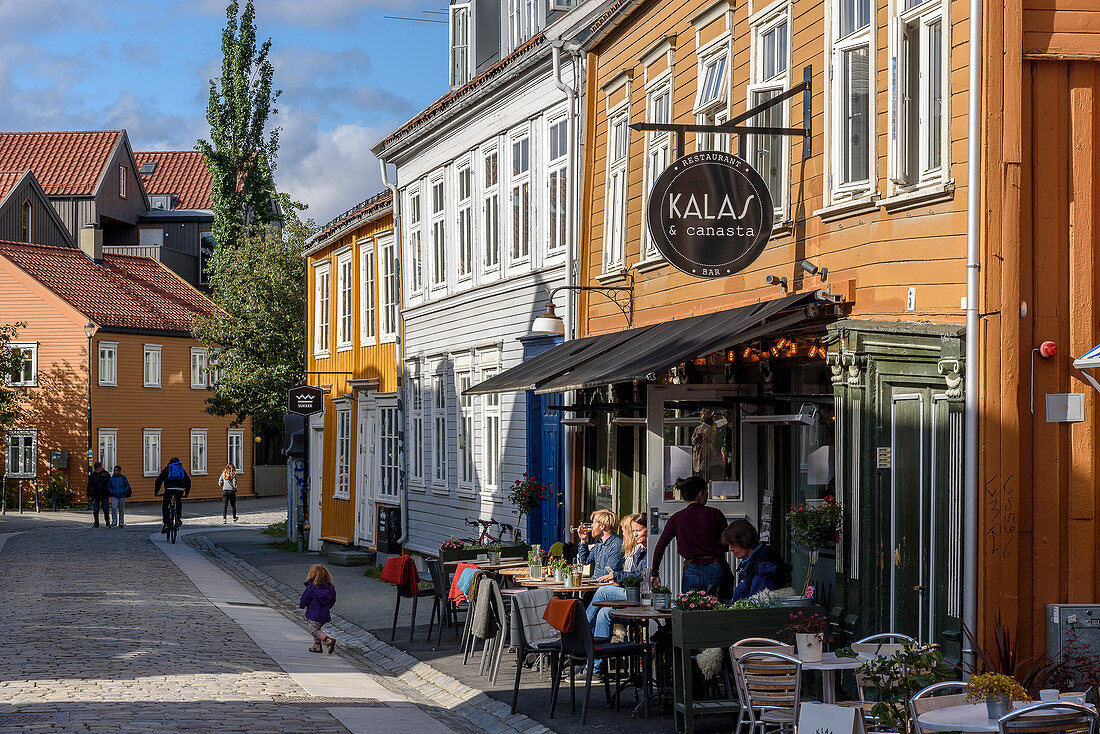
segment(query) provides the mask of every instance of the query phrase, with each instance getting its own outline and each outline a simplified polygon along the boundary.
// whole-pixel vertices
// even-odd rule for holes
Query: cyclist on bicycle
[[[180,524],[182,519],[182,499],[188,495],[191,487],[191,480],[177,457],[172,457],[155,481],[154,496],[158,496],[163,485],[164,491],[164,497],[162,503],[162,534],[167,534],[169,530],[169,502],[175,501],[177,528]]]

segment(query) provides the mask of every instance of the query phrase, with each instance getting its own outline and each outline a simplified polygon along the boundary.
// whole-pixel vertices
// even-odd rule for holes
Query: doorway
[[[361,397],[357,405],[357,436],[356,511],[355,536],[357,545],[371,547],[374,543],[376,520],[376,503],[375,488],[377,483],[378,459],[378,407],[373,397]]]

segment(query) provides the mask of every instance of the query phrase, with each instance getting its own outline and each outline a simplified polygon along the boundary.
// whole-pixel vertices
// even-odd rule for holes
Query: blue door
[[[542,505],[528,516],[526,534],[529,542],[539,543],[545,548],[562,539],[562,512],[564,497],[562,485],[562,428],[560,422],[561,412],[550,409],[550,405],[561,402],[561,395],[538,395],[528,391],[526,400],[527,416],[526,427],[527,471],[534,479],[548,487],[547,498]],[[520,339],[524,347],[524,360],[529,359],[560,343],[560,337],[527,336]]]

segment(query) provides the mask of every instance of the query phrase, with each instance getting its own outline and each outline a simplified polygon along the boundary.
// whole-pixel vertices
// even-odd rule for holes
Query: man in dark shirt
[[[93,466],[93,470],[89,475],[87,493],[93,515],[94,522],[93,527],[99,527],[99,511],[101,507],[106,528],[111,527],[109,516],[110,499],[109,486],[110,474],[104,470],[102,463],[97,461]]]
[[[696,590],[715,594],[728,583],[730,573],[725,558],[727,547],[723,546],[720,539],[727,526],[726,519],[720,510],[706,506],[709,488],[702,477],[694,476],[676,481],[676,487],[681,497],[688,505],[670,517],[656,545],[651,563],[651,583],[655,586],[660,584],[659,571],[661,560],[668,545],[675,537],[679,555],[685,559],[681,592]]]

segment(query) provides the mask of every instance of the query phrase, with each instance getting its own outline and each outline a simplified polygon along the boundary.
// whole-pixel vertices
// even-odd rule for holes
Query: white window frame
[[[380,339],[382,343],[392,343],[397,341],[397,337],[400,326],[400,277],[396,243],[392,235],[388,235],[378,240],[377,247],[381,257],[381,284],[382,288],[381,311],[382,321],[380,333]]]
[[[158,344],[147,344],[143,344],[143,386],[149,388],[160,388],[162,385],[162,345]],[[150,363],[155,367],[155,374],[150,374]]]
[[[469,369],[455,372],[455,382],[459,416],[458,455],[458,484],[460,492],[473,493],[476,485],[475,444],[475,397],[464,393],[473,385],[473,374]]]
[[[5,449],[5,474],[8,479],[32,479],[37,477],[37,428],[9,430],[4,437]],[[30,438],[30,470],[27,469],[27,438]],[[13,439],[21,439],[17,448],[13,448]],[[21,455],[17,459],[14,451],[20,451]]]
[[[237,469],[238,473],[244,470],[244,429],[227,429],[227,463],[232,465]]]
[[[433,492],[449,493],[449,451],[450,445],[448,440],[449,414],[449,406],[446,373],[437,372],[431,375],[431,431],[432,439],[431,448],[432,482]]]
[[[351,411],[350,406],[335,409],[335,451],[333,493],[333,499],[350,500],[351,474],[352,470],[351,459],[352,428]]]
[[[382,405],[379,410],[380,430],[380,452],[379,461],[380,471],[379,491],[380,499],[394,501],[399,497],[401,460],[400,451],[400,436],[401,430],[399,409],[394,405]]]
[[[630,130],[628,126],[630,118],[629,102],[625,101],[608,111],[607,174],[605,205],[605,222],[603,240],[603,274],[608,275],[621,273],[624,267],[625,254],[626,211],[629,192],[628,171]],[[622,146],[615,138],[622,134]]]
[[[476,252],[476,231],[473,205],[474,199],[474,182],[475,174],[472,159],[468,157],[457,163],[455,177],[456,210],[455,230],[458,243],[456,268],[458,282],[471,280],[474,271]]]
[[[671,164],[673,153],[673,133],[668,131],[652,131],[645,133],[645,173],[642,212],[648,211],[648,201],[653,185],[662,172]],[[652,123],[671,123],[674,98],[674,88],[671,68],[648,81],[646,92],[646,120]],[[659,262],[663,259],[647,227],[643,225],[642,263]],[[663,97],[668,106],[662,106],[657,104]]]
[[[190,352],[190,388],[203,390],[208,389],[211,382],[210,376],[209,361],[207,349],[203,347],[191,347]]]
[[[511,224],[509,231],[509,265],[517,265],[529,262],[531,257],[531,242],[534,236],[532,199],[533,187],[532,166],[532,137],[529,129],[525,129],[510,136],[508,145],[510,178],[509,195],[509,217]],[[522,149],[522,154],[517,156],[517,149]]]
[[[128,167],[124,165],[119,165],[119,195],[121,199],[128,199]]]
[[[895,14],[891,21],[890,46],[891,50],[890,99],[890,146],[888,161],[893,188],[899,191],[910,191],[925,187],[942,185],[948,179],[950,144],[950,27],[948,16],[948,5],[940,0],[923,0],[906,9],[904,0],[895,0]],[[914,32],[917,36],[919,53],[916,102],[915,109],[911,107],[913,96],[911,86],[914,81],[910,73],[909,40]],[[933,25],[939,25],[939,79],[933,79],[930,70],[932,57],[929,37]],[[932,98],[933,90],[939,93],[939,132],[933,135],[932,120],[935,114]],[[939,147],[939,161],[933,161],[933,142]],[[915,147],[911,140],[916,135]]]
[[[480,483],[483,491],[489,494],[499,494],[501,487],[500,481],[502,456],[502,415],[500,403],[500,395],[496,393],[486,393],[481,396],[482,410],[482,427]],[[482,382],[500,372],[496,368],[482,370]]]
[[[97,381],[99,386],[117,386],[117,364],[118,342],[98,341],[97,346]]]
[[[783,2],[767,7],[751,20],[751,82],[746,89],[746,106],[750,109],[765,99],[758,99],[758,95],[769,94],[773,96],[786,90],[790,85],[791,49],[791,29],[789,4]],[[772,183],[769,171],[763,170],[761,157],[765,150],[770,157],[777,152],[773,149],[778,147],[779,160],[777,167],[779,174],[775,187],[769,186],[776,221],[783,221],[786,215],[790,184],[790,138],[785,136],[748,135],[746,142],[748,160],[757,170],[768,184]],[[790,101],[788,100],[754,118],[753,125],[788,127],[790,118]],[[775,59],[783,68],[770,70],[766,69],[765,37],[785,26],[784,46]],[[775,113],[778,108],[781,119],[769,121],[764,115]]]
[[[337,253],[337,287],[336,291],[337,305],[337,319],[336,352],[342,352],[352,350],[354,342],[354,263],[350,247]]]
[[[547,254],[552,255],[564,252],[570,234],[569,209],[570,163],[569,156],[569,123],[567,114],[559,114],[549,118],[547,125],[547,136],[546,153],[548,164],[546,195],[547,227]]]
[[[698,124],[719,125],[729,121],[729,87],[730,63],[729,36],[728,32],[698,51],[697,88],[693,109]],[[696,150],[718,150],[730,152],[730,136],[716,133],[696,133]]]
[[[491,146],[482,149],[480,153],[481,197],[481,251],[483,273],[499,272],[501,258],[500,217],[500,154],[499,147],[495,141]]]
[[[851,0],[835,0],[828,5],[832,18],[827,24],[829,45],[827,52],[830,62],[830,85],[828,98],[832,112],[830,122],[830,161],[827,185],[831,203],[838,203],[870,196],[875,189],[876,175],[876,60],[875,33],[877,6],[872,0],[862,0],[870,4],[868,23],[842,37],[842,17],[840,4]],[[846,180],[850,137],[846,123],[848,105],[843,96],[846,83],[844,79],[844,60],[846,54],[857,52],[861,47],[866,49],[867,65],[867,177],[856,180]]]
[[[209,461],[208,448],[208,429],[203,428],[199,429],[193,427],[190,431],[190,470],[192,476],[202,476],[207,474]]]
[[[428,188],[430,199],[430,218],[429,222],[431,245],[431,274],[430,287],[433,291],[446,288],[448,279],[447,237],[446,216],[446,187],[442,171],[438,176],[429,180]]]
[[[8,352],[17,352],[23,355],[20,361],[20,378],[17,382],[12,380],[13,373],[5,374],[4,378],[7,385],[15,387],[37,387],[38,359],[38,342],[23,342],[10,342],[5,346]],[[29,381],[25,376],[25,364],[29,361],[31,366],[31,373]],[[26,355],[29,351],[30,355],[29,360]]]
[[[29,199],[25,199],[21,206],[20,213],[20,231],[21,241],[28,244],[33,242],[34,238],[34,203]]]
[[[363,238],[358,241],[360,261],[359,274],[359,286],[360,322],[359,339],[361,347],[374,346],[377,342],[377,305],[374,248],[374,241],[370,238]]]
[[[330,353],[331,285],[331,270],[330,263],[326,260],[314,267],[314,357],[328,357]]]
[[[451,88],[459,87],[469,81],[472,75],[473,24],[471,20],[471,7],[469,3],[449,5],[449,36],[450,84]]]
[[[118,443],[117,442],[117,428],[99,428],[97,432],[97,459],[108,471],[112,471],[114,466],[118,463],[117,454]]]
[[[425,453],[426,437],[424,418],[423,387],[421,378],[418,372],[411,372],[408,379],[408,393],[407,402],[409,418],[408,443],[410,448],[409,461],[409,483],[412,488],[423,491],[425,487]]]
[[[143,476],[148,477],[154,477],[158,476],[161,470],[161,439],[162,429],[158,428],[145,428],[143,431]],[[151,453],[151,447],[155,449],[155,455]]]
[[[408,269],[408,279],[407,286],[411,295],[420,295],[424,285],[423,230],[422,221],[423,203],[420,186],[418,184],[408,189],[407,202],[408,231],[406,240],[407,262],[411,265]]]

